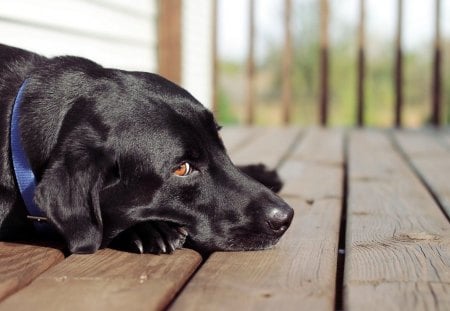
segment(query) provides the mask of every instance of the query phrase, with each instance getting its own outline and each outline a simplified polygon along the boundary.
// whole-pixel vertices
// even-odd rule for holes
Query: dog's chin
[[[200,243],[194,242],[196,241],[189,237],[187,238],[185,246],[189,248],[193,249],[199,252],[203,255],[208,255],[216,251],[225,252],[252,251],[257,251],[266,250],[274,248],[280,239],[280,238],[273,239],[267,240],[253,239],[231,239],[222,243],[213,244],[211,243]]]

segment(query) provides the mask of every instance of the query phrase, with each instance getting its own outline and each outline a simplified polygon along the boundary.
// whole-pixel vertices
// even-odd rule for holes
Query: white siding
[[[0,42],[6,44],[23,48],[40,53],[47,56],[65,55],[75,55],[89,58],[105,66],[131,70],[157,71],[157,57],[156,53],[157,35],[156,25],[157,9],[157,0],[38,0],[0,0]]]
[[[213,71],[212,48],[212,1],[208,0],[184,0],[182,10],[182,82],[183,87],[185,88],[204,105],[211,108],[212,96],[212,77]]]
[[[157,28],[158,0],[0,0],[0,43],[16,46],[48,56],[73,55],[89,58],[105,66],[129,70],[158,71],[157,58]],[[182,0],[182,85],[207,107],[211,107],[212,95],[212,11],[212,0]]]

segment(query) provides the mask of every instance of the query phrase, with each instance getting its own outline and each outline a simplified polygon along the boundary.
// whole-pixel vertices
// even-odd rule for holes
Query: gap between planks
[[[441,131],[435,130],[398,130],[393,132],[391,136],[400,153],[405,159],[423,183],[435,200],[436,204],[440,207],[445,216],[450,220],[450,184],[449,180],[450,172],[450,149],[446,148]]]

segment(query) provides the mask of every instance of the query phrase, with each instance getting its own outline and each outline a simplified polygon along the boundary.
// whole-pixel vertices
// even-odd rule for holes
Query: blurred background
[[[222,124],[246,124],[269,125],[293,124],[305,126],[315,124],[338,126],[364,125],[382,127],[396,126],[417,127],[429,124],[448,124],[450,118],[450,0],[132,0],[0,0],[0,43],[21,47],[49,56],[69,54],[86,57],[108,67],[156,72],[182,85],[206,106],[213,110]]]

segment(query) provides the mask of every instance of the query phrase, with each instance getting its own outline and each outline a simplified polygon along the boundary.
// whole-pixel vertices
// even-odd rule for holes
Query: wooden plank
[[[0,242],[0,301],[29,284],[32,280],[52,266],[64,259],[64,256],[61,251],[52,248],[21,244]]]
[[[359,296],[359,298],[352,300],[352,304],[350,310],[397,310],[401,311],[406,310],[437,310],[448,311],[450,303],[450,288],[448,284],[431,282],[381,282],[377,284],[363,283],[352,287],[353,295],[355,297]]]
[[[334,310],[335,282],[340,215],[341,209],[343,170],[342,166],[343,156],[343,141],[341,132],[324,129],[315,129],[308,133],[303,141],[282,166],[280,173],[286,182],[286,186],[282,194],[295,210],[294,220],[290,228],[280,242],[273,249],[253,252],[218,252],[213,254],[196,274],[172,306],[172,310]],[[277,144],[277,141],[267,141],[268,145]],[[315,154],[319,149],[323,154]],[[273,148],[274,154],[278,150]],[[321,160],[317,161],[316,156]]]
[[[445,146],[450,149],[450,129],[447,127],[443,128],[442,127],[438,133],[439,138],[443,141]]]
[[[431,189],[433,193],[437,198],[449,217],[450,217],[450,185],[449,181],[450,169],[450,149],[445,148],[442,142],[438,141],[435,132],[423,131],[413,131],[399,131],[395,132],[395,138],[408,159]]]
[[[348,310],[449,310],[450,276],[450,225],[428,192],[395,149],[387,136],[380,132],[367,130],[352,132],[349,142],[349,187],[344,285],[344,306]]]
[[[34,310],[38,307],[47,310],[153,310],[164,308],[171,300],[195,270],[201,261],[200,255],[194,251],[185,249],[177,251],[170,255],[133,254],[109,249],[103,249],[91,255],[72,255],[58,265],[41,275],[30,285],[18,293],[7,298],[0,306],[0,310]]]
[[[252,127],[225,127],[219,131],[221,136],[229,154],[232,154],[256,138],[257,136],[262,135],[265,130],[261,129],[257,129]]]
[[[257,130],[259,135],[255,136],[238,150],[231,152],[232,161],[241,165],[263,163],[272,168],[276,168],[280,160],[287,151],[293,142],[299,134],[299,129],[294,127],[290,128],[288,127],[280,127],[282,128],[261,129]]]

